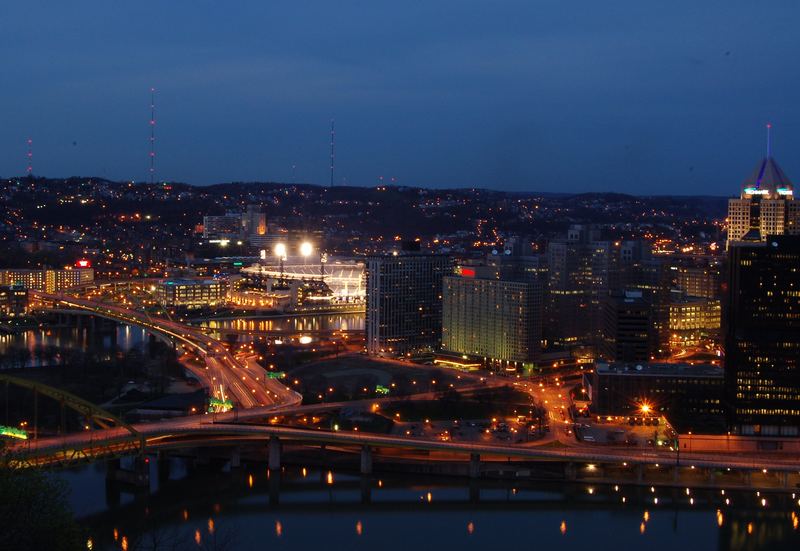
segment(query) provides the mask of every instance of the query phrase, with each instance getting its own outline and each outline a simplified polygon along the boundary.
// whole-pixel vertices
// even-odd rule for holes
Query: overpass
[[[203,360],[204,365],[199,366],[185,361],[184,366],[189,370],[211,391],[212,395],[222,401],[232,398],[242,408],[300,403],[301,397],[297,394],[269,387],[266,381],[266,371],[256,363],[245,362],[232,354],[225,345],[197,328],[113,304],[95,300],[78,298],[67,295],[30,291],[31,298],[58,310],[64,310],[92,315],[122,323],[139,326],[154,334],[180,344]]]

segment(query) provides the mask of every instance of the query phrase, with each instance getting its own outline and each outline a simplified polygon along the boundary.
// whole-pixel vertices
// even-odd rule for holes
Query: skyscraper
[[[725,333],[725,374],[730,426],[738,433],[748,435],[777,436],[798,436],[800,432],[800,236],[768,236],[766,242],[732,243],[729,253],[728,281],[724,315]]]
[[[743,183],[740,198],[729,199],[728,218],[728,231],[727,246],[736,241],[765,241],[768,235],[800,235],[800,202],[794,201],[793,185],[772,157],[767,155],[756,167],[752,173]]]
[[[604,302],[602,331],[603,341],[600,352],[601,356],[612,361],[631,362],[647,362],[654,356],[658,342],[657,333],[653,327],[653,308],[651,302],[643,296],[642,292],[637,290],[620,293],[615,293],[605,298]]]
[[[461,266],[457,275],[445,277],[443,287],[443,313],[442,346],[443,350],[483,361],[488,365],[516,368],[538,360],[541,352],[542,324],[542,283],[536,276],[536,272],[521,265],[517,270],[503,270],[504,266]]]
[[[445,255],[424,254],[417,252],[402,252],[393,254],[368,256],[366,263],[366,340],[368,353],[374,355],[384,354],[403,355],[436,350],[441,344],[442,310],[442,277],[451,272],[451,259]]]

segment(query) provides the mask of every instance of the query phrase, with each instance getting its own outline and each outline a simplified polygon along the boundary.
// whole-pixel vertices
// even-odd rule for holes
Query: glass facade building
[[[726,386],[731,428],[740,434],[770,436],[800,436],[800,236],[769,236],[765,242],[745,243],[732,243],[729,252],[727,292],[724,305],[725,363]]]

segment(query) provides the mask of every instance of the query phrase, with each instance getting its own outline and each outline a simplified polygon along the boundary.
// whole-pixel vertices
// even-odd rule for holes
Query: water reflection
[[[535,548],[594,549],[623,549],[647,547],[654,551],[682,547],[688,549],[797,549],[800,544],[798,508],[795,498],[778,492],[756,496],[754,492],[691,489],[693,506],[686,497],[685,488],[658,488],[656,505],[649,487],[594,485],[590,495],[586,485],[514,480],[513,486],[500,481],[467,481],[460,479],[436,479],[417,476],[362,477],[326,468],[290,467],[261,476],[262,467],[227,471],[214,467],[184,466],[180,460],[170,459],[170,473],[152,481],[152,491],[98,510],[86,504],[104,497],[87,492],[86,478],[104,477],[100,470],[89,468],[63,472],[61,476],[81,492],[73,491],[72,500],[97,549],[119,548],[124,537],[132,547],[154,533],[173,533],[179,542],[208,546],[214,542],[229,541],[234,549],[265,549],[280,538],[282,548],[400,549],[454,547],[470,549],[531,547],[525,543],[535,534]],[[736,496],[737,507],[723,505],[732,493]],[[619,499],[622,492],[628,497],[627,503]],[[766,508],[759,501],[768,497]]]
[[[147,342],[148,334],[144,329],[135,326],[119,325],[110,327],[103,331],[94,331],[84,328],[38,328],[11,334],[0,334],[0,369],[17,369],[37,367],[59,366],[64,364],[72,351],[84,352],[88,350],[109,352],[116,351],[124,352],[140,347]],[[105,359],[111,358],[108,353]]]

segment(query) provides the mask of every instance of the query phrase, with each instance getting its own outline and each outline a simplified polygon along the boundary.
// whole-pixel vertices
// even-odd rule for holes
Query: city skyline
[[[480,188],[538,192],[618,191],[628,193],[725,195],[766,151],[763,124],[774,123],[773,151],[789,175],[800,171],[792,153],[797,148],[800,117],[790,95],[796,79],[781,53],[799,47],[788,25],[796,8],[786,1],[761,11],[737,1],[721,12],[709,6],[663,12],[629,3],[612,9],[585,5],[583,10],[513,4],[499,10],[471,4],[447,11],[442,5],[417,6],[398,11],[378,6],[316,6],[310,19],[301,8],[246,5],[223,9],[205,5],[196,12],[184,4],[114,8],[96,4],[73,9],[28,5],[3,8],[5,19],[44,24],[35,41],[13,29],[4,39],[11,56],[8,70],[21,84],[0,91],[8,112],[0,143],[0,173],[9,176],[25,174],[29,138],[33,140],[33,174],[54,177],[78,175],[142,182],[149,181],[150,88],[156,88],[156,178],[202,185],[231,181],[265,181],[328,184],[330,119],[337,119],[335,184],[369,186],[384,183],[436,188]],[[69,30],[100,15],[104,23],[80,33]]]
[[[775,0],[767,9],[744,0],[721,3],[539,2],[279,3],[190,0],[110,4],[91,0],[71,5],[32,0],[0,6],[5,84],[0,90],[0,323],[0,549],[135,550],[490,549],[800,549],[800,207],[792,178],[800,174],[800,107],[792,94],[800,81],[790,52],[800,50],[796,2]]]

